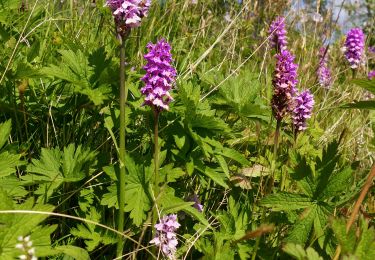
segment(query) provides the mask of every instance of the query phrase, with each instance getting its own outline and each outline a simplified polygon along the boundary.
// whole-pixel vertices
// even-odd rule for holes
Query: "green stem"
[[[155,180],[154,184],[155,190],[155,198],[157,198],[159,194],[159,153],[158,134],[158,126],[159,116],[159,112],[156,107],[154,110],[154,166]]]
[[[270,193],[272,190],[274,182],[274,177],[276,169],[277,156],[278,152],[278,148],[279,138],[280,134],[281,120],[277,120],[276,129],[275,131],[274,142],[273,159],[274,161],[272,165],[271,174],[271,175],[269,179],[267,179],[266,184],[267,193]],[[257,237],[251,260],[255,260],[257,255],[257,252],[259,248],[260,244],[261,236],[260,236],[258,237]],[[266,208],[264,207],[262,211],[261,219],[261,223],[265,223],[266,212]]]
[[[124,217],[125,195],[125,160],[126,150],[125,143],[126,129],[125,114],[126,98],[128,90],[125,81],[125,37],[119,36],[120,46],[120,146],[119,153],[120,169],[118,199],[119,205],[118,220],[117,218],[118,231],[122,233],[124,229]],[[117,249],[116,253],[117,257],[121,257],[122,255],[124,245],[122,236],[119,235],[118,238]]]
[[[154,227],[158,219],[158,214],[156,204],[157,206],[157,201],[159,196],[160,188],[159,183],[160,185],[159,174],[159,153],[158,134],[158,130],[159,112],[156,107],[153,108],[154,116],[154,195],[155,199],[154,204],[152,215],[152,227]],[[158,249],[154,248],[153,247],[153,251],[156,255]],[[154,234],[154,229],[152,233]]]
[[[266,184],[267,193],[269,193],[272,191],[274,183],[274,178],[276,169],[277,161],[278,148],[280,132],[281,122],[281,120],[277,120],[276,130],[275,131],[274,141],[273,160],[271,170],[271,174]]]

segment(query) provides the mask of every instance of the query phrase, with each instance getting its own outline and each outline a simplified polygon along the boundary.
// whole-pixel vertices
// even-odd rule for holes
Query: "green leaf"
[[[352,103],[348,103],[341,106],[340,108],[349,109],[354,109],[352,108],[359,109],[364,109],[375,110],[375,100],[366,100],[364,101],[356,101]]]
[[[7,141],[11,132],[11,128],[12,124],[11,120],[7,120],[6,122],[2,123],[0,123],[0,148],[2,148]]]
[[[332,223],[331,221],[331,226],[336,237],[338,241],[342,248],[343,253],[354,253],[355,246],[356,242],[356,236],[355,232],[353,228],[350,229],[348,233],[346,233],[346,221],[343,219],[333,219]]]
[[[361,79],[354,79],[350,81],[350,82],[371,92],[374,94],[375,94],[375,80]]]
[[[195,203],[191,202],[186,202],[180,198],[179,198],[174,195],[174,191],[172,188],[166,187],[161,195],[160,200],[162,207],[161,213],[164,215],[165,214],[171,213],[175,213],[181,210],[193,217],[199,221],[204,225],[206,226],[210,226],[210,225],[202,213],[192,206]]]
[[[56,148],[52,149],[48,149],[42,148],[40,160],[33,160],[31,165],[27,166],[28,171],[35,174],[28,176],[24,176],[24,180],[37,180],[53,182],[56,181],[72,182],[82,180],[87,174],[89,169],[93,164],[97,153],[83,148],[79,145],[76,149],[74,144],[71,144],[67,147],[65,147],[63,152]]]
[[[236,161],[244,166],[249,165],[249,162],[244,155],[235,150],[231,148],[229,148],[223,147],[223,149],[218,153],[235,161]]]
[[[337,163],[340,156],[340,154],[338,150],[339,144],[337,141],[333,141],[323,150],[322,159],[318,158],[317,158],[316,162],[316,166],[317,180],[316,189],[314,193],[314,198],[315,198],[319,197],[328,184],[328,182],[330,178],[333,174]]]
[[[300,245],[299,244],[287,243],[283,248],[284,251],[291,256],[296,259],[301,260],[323,260],[323,258],[319,256],[319,255],[313,248],[309,247],[306,250]]]
[[[1,153],[0,154],[0,178],[3,177],[7,176],[15,172],[16,172],[15,166],[16,167],[20,166],[24,164],[20,159],[21,155],[17,154],[10,154],[10,153],[6,151]]]
[[[271,207],[273,210],[278,211],[287,210],[285,211],[300,209],[310,207],[313,205],[311,198],[307,197],[304,195],[289,193],[283,192],[278,193],[269,195],[263,199],[261,201],[261,205],[268,207]]]
[[[54,248],[56,250],[77,260],[89,260],[90,258],[89,254],[88,253],[85,249],[78,247],[70,245],[66,245],[62,246],[58,246]]]
[[[348,190],[348,189],[352,184],[352,179],[353,175],[351,167],[348,167],[343,170],[338,173],[337,173],[330,178],[328,183],[324,190],[322,191],[318,197],[319,201],[320,200],[328,199],[341,193]]]
[[[229,169],[227,164],[224,158],[220,155],[215,155],[215,157],[219,164],[221,168],[227,177],[228,178],[230,177],[229,173]]]
[[[130,217],[132,218],[135,225],[140,226],[146,218],[146,212],[151,208],[152,200],[148,190],[149,183],[152,171],[150,167],[137,167],[132,158],[127,155],[125,165],[128,171],[128,175],[126,177],[125,194],[125,198],[129,198],[125,202],[126,204],[124,208],[125,212],[130,212]]]
[[[297,166],[291,174],[291,175],[297,182],[298,187],[302,190],[304,194],[312,198],[316,189],[316,182],[315,184],[313,173],[310,165],[308,165],[305,158],[302,158]]]
[[[228,188],[229,188],[226,182],[228,180],[227,176],[223,173],[218,172],[213,169],[209,167],[204,165],[203,163],[196,160],[194,160],[194,163],[195,169],[202,173],[211,179],[216,183],[221,186],[227,189]]]
[[[305,244],[308,238],[310,233],[313,226],[314,221],[316,217],[316,205],[307,208],[300,214],[299,219],[293,226],[292,230],[290,231],[286,240],[288,242],[300,244]]]
[[[0,178],[0,189],[1,189],[7,192],[9,196],[15,197],[17,198],[26,196],[28,193],[23,186],[24,184],[20,179],[15,176],[11,176],[4,178]]]
[[[115,184],[108,187],[107,186],[108,192],[104,194],[103,195],[100,204],[104,206],[108,206],[109,208],[114,207],[117,209],[119,208],[118,205],[118,203],[117,184]]]
[[[362,218],[361,219],[361,234],[357,246],[355,250],[355,255],[356,255],[358,259],[370,260],[375,259],[375,231],[374,227],[368,227],[367,221]]]
[[[173,164],[169,164],[164,166],[159,170],[159,172],[161,180],[166,180],[167,183],[176,182],[177,180],[178,179],[184,175],[185,175],[185,173],[180,167],[174,168]]]

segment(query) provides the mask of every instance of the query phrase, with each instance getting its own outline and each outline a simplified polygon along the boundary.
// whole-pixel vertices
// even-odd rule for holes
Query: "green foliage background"
[[[160,174],[164,183],[157,207],[161,215],[177,213],[181,224],[177,257],[182,259],[271,259],[275,258],[316,259],[332,258],[339,244],[344,259],[374,259],[375,237],[374,229],[375,199],[373,186],[366,198],[355,226],[346,235],[345,222],[361,190],[374,159],[374,101],[369,93],[375,94],[375,81],[367,79],[367,72],[375,67],[375,56],[369,54],[366,65],[354,72],[349,69],[340,50],[344,38],[336,38],[330,43],[329,62],[335,81],[330,90],[320,88],[315,74],[318,63],[317,51],[327,37],[342,33],[322,1],[320,9],[324,19],[322,23],[306,21],[303,31],[299,29],[298,19],[291,19],[287,26],[290,47],[299,63],[299,89],[310,89],[315,95],[315,108],[307,130],[295,138],[288,118],[281,127],[280,149],[277,157],[272,151],[276,124],[269,105],[272,93],[273,53],[266,45],[268,25],[278,15],[289,13],[292,7],[285,1],[243,1],[242,6],[235,1],[199,1],[196,5],[187,0],[153,1],[149,16],[143,19],[141,27],[133,30],[126,43],[126,83],[129,88],[126,119],[127,127],[126,189],[119,192],[117,179],[119,172],[118,154],[119,116],[118,78],[119,65],[118,44],[110,11],[101,0],[94,1],[0,0],[0,41],[2,45],[0,67],[0,259],[14,259],[22,253],[15,247],[19,236],[31,236],[38,258],[59,259],[113,259],[117,240],[115,216],[118,208],[117,194],[125,191],[125,254],[136,259],[152,259],[158,253],[147,248],[152,237],[151,214],[154,203],[152,184],[153,168],[153,118],[151,109],[140,105],[144,102],[140,92],[146,44],[164,37],[170,43],[178,78],[172,94],[175,99],[168,112],[163,112],[159,120]],[[374,20],[367,18],[367,46],[374,46]],[[196,193],[204,207],[204,212],[199,212],[188,199]],[[223,18],[227,12],[231,18],[229,22]],[[271,178],[274,185],[273,190],[268,185]]]

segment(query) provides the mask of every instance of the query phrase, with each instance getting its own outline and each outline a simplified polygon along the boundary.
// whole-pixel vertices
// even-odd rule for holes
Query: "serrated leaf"
[[[11,120],[8,120],[3,123],[0,123],[0,148],[2,148],[7,141],[9,137],[11,130],[12,123]]]
[[[163,166],[159,171],[160,177],[162,181],[166,180],[167,183],[176,182],[177,180],[178,179],[184,175],[185,175],[185,173],[181,168],[177,167],[176,168],[172,165],[174,164],[170,164]]]
[[[337,173],[330,178],[328,183],[324,190],[322,191],[318,197],[319,200],[329,199],[331,197],[338,195],[343,192],[348,190],[348,189],[352,184],[352,176],[353,178],[352,169],[348,167]]]
[[[289,193],[283,192],[278,193],[269,195],[260,201],[261,205],[268,207],[271,207],[274,211],[289,210],[293,210],[300,209],[312,206],[314,204],[313,203],[310,198],[304,195]]]
[[[56,250],[68,256],[72,257],[77,260],[89,260],[90,258],[89,254],[88,253],[85,249],[78,247],[70,245],[66,245],[62,246],[58,246],[54,248]]]
[[[148,191],[148,187],[150,179],[150,168],[145,168],[137,167],[134,161],[131,157],[127,155],[126,158],[125,165],[128,171],[128,175],[126,176],[125,193],[125,198],[127,198],[125,202],[125,212],[130,212],[130,217],[132,218],[135,225],[140,226],[146,217],[146,212],[151,208],[152,200],[150,195]]]
[[[291,175],[297,182],[298,187],[309,197],[313,197],[314,193],[316,189],[316,184],[311,167],[307,163],[305,158],[302,158],[297,166],[294,170]]]
[[[316,215],[316,205],[307,208],[300,214],[299,219],[293,226],[292,230],[290,231],[286,240],[288,242],[300,244],[305,244],[308,238],[312,228]]]
[[[24,164],[20,159],[21,155],[17,154],[10,154],[10,153],[6,151],[1,153],[0,154],[0,178],[3,177],[5,177],[17,171],[16,170],[15,166],[16,167],[20,166]]]
[[[375,231],[374,227],[368,227],[367,221],[362,218],[361,221],[361,234],[357,246],[355,250],[355,256],[359,259],[370,260],[375,259]]]
[[[356,241],[356,236],[355,232],[352,227],[347,234],[346,229],[346,222],[342,219],[333,219],[331,223],[331,226],[336,237],[338,241],[342,248],[343,253],[350,253],[354,252]]]
[[[283,247],[283,250],[294,258],[300,260],[323,260],[323,258],[319,256],[319,255],[313,248],[309,247],[305,250],[301,245],[298,244],[288,243]]]
[[[108,192],[103,194],[100,204],[104,206],[108,206],[109,208],[114,207],[117,209],[118,209],[118,200],[117,195],[118,197],[117,190],[117,185],[115,184],[108,187]]]

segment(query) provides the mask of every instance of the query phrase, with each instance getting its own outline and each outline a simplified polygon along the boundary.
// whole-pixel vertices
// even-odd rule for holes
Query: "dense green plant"
[[[142,18],[142,23],[129,34],[122,35],[115,26],[111,12],[103,0],[90,1],[0,0],[0,41],[2,45],[0,67],[0,259],[13,259],[25,254],[43,259],[115,259],[153,259],[167,256],[150,242],[161,231],[153,226],[169,214],[176,214],[178,221],[176,259],[326,259],[340,256],[344,259],[374,259],[374,191],[371,187],[359,210],[352,206],[359,198],[374,159],[374,103],[373,99],[375,79],[369,80],[366,73],[374,67],[374,54],[367,53],[366,65],[352,71],[340,50],[343,43],[338,37],[340,30],[325,1],[306,3],[305,15],[319,11],[324,21],[303,20],[292,15],[296,7],[282,1],[269,4],[265,1],[199,1],[181,0],[153,1],[148,16]],[[270,49],[267,32],[272,20],[283,13],[287,17],[288,45],[298,64],[299,91],[307,89],[314,95],[315,105],[307,130],[296,133],[291,116],[276,121],[270,105],[274,90],[272,83],[275,69],[275,51]],[[149,42],[156,42],[163,38],[170,43],[177,75],[171,94],[174,99],[169,105],[169,110],[155,114],[155,107],[143,106],[144,98],[142,94],[146,47]],[[332,70],[332,84],[328,90],[320,86],[316,74],[320,61],[317,53],[322,44],[330,42],[327,66]],[[374,25],[369,14],[364,32],[367,36],[366,47],[374,44],[373,31]],[[347,222],[350,211],[355,217],[349,228]]]

